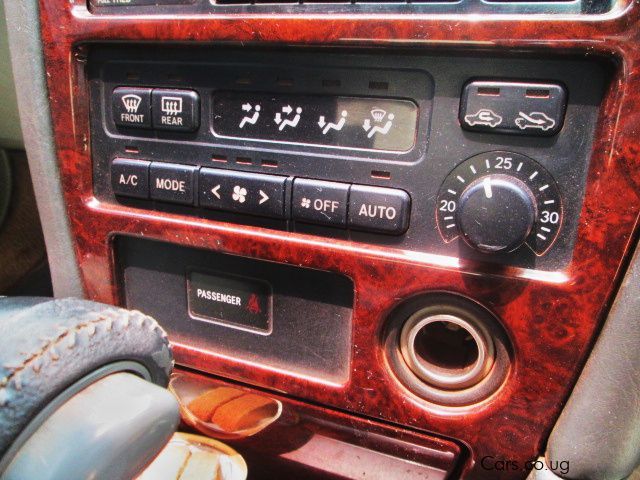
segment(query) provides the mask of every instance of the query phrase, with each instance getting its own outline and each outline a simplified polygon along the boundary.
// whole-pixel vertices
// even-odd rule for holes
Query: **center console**
[[[634,159],[640,149],[635,118],[638,50],[630,47],[639,21],[635,6],[608,2],[414,2],[274,5],[258,2],[131,2],[50,0],[39,5],[56,154],[75,259],[86,297],[139,310],[154,316],[169,334],[180,373],[196,380],[274,396],[283,407],[283,418],[251,439],[229,439],[239,451],[251,451],[286,479],[292,464],[314,478],[362,478],[352,459],[337,459],[337,451],[375,460],[365,474],[394,476],[408,465],[435,478],[525,478],[540,455],[596,339],[627,261],[640,209]]]

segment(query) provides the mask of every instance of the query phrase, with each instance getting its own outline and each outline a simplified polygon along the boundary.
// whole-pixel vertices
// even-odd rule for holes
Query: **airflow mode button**
[[[114,90],[112,96],[112,109],[113,119],[116,125],[123,127],[144,128],[150,128],[152,124],[151,117],[151,89],[147,88],[137,88],[119,87]]]
[[[152,162],[150,169],[150,190],[152,199],[174,203],[190,205],[194,203],[194,180],[197,167],[192,166]]]

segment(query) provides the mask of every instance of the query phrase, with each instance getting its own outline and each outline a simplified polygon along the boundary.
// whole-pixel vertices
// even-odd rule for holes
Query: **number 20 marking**
[[[441,205],[439,209],[440,211],[447,212],[454,212],[456,209],[456,203],[455,201],[441,200]]]

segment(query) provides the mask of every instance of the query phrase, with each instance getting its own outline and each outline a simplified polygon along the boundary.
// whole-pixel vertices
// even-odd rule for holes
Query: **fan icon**
[[[307,198],[302,198],[301,202],[301,206],[304,208],[309,208],[311,203],[311,200]]]
[[[246,200],[247,191],[246,188],[243,188],[237,185],[233,187],[233,191],[232,198],[235,202],[244,203]]]

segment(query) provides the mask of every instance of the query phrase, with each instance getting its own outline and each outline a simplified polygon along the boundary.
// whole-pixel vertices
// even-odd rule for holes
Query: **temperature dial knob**
[[[473,248],[485,253],[511,252],[525,245],[538,255],[543,255],[551,246],[559,234],[562,218],[561,198],[554,179],[539,163],[524,155],[508,152],[489,152],[469,158],[456,167],[447,177],[439,192],[437,202],[437,223],[442,238],[448,243],[460,237]]]
[[[535,221],[535,200],[532,194],[525,185],[513,178],[497,175],[487,175],[476,180],[461,194],[456,215],[457,227],[465,241],[470,245],[478,250],[488,253],[514,250],[522,245],[526,240],[530,233]]]

